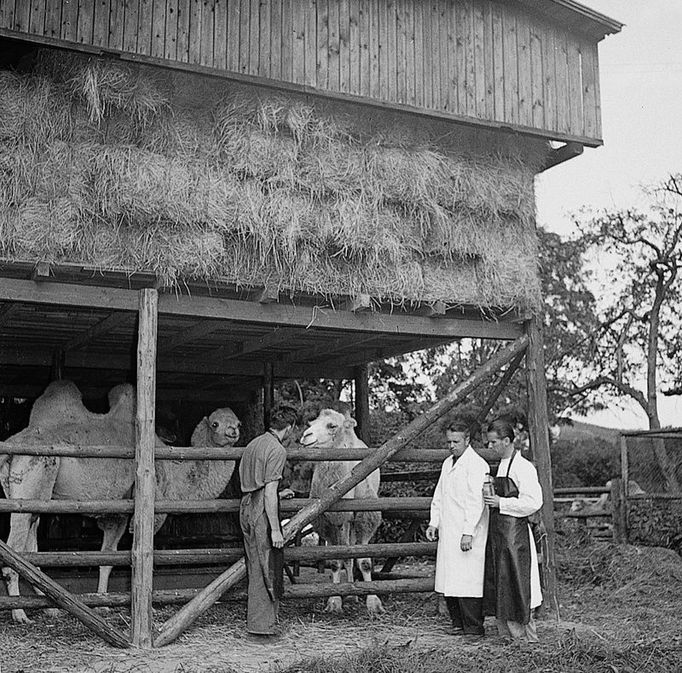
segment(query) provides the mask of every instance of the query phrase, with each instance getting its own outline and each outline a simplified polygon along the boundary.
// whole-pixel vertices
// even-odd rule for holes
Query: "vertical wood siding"
[[[334,92],[484,121],[521,126],[577,138],[599,140],[601,133],[597,47],[594,41],[563,29],[516,6],[495,0],[0,0],[0,29],[151,57],[288,83],[323,92]]]

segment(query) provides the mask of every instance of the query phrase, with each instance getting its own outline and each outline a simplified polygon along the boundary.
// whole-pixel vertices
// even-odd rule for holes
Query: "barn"
[[[551,493],[533,183],[535,175],[602,143],[597,46],[622,25],[571,0],[434,0],[0,0],[0,358],[2,399],[35,399],[53,379],[72,379],[96,409],[111,387],[126,380],[138,385],[137,446],[119,449],[136,458],[139,471],[134,508],[137,533],[133,542],[132,643],[151,647],[154,425],[157,402],[165,401],[191,422],[214,407],[232,404],[255,435],[268,415],[274,381],[308,377],[353,380],[360,434],[368,433],[367,364],[373,361],[473,336],[508,342],[495,358],[434,408],[377,450],[362,456],[365,474],[406,448],[410,440],[476,387],[516,368],[525,352],[532,451],[546,492]],[[180,611],[154,644],[167,643],[244,573],[238,563]],[[101,511],[102,504],[4,503],[1,511]],[[289,536],[343,494],[335,493],[326,501],[304,504],[290,524]],[[128,642],[78,607],[95,630],[114,643]],[[167,450],[156,458],[211,457],[210,451]],[[74,448],[51,447],[52,455],[67,455]],[[552,531],[551,502],[544,518]]]

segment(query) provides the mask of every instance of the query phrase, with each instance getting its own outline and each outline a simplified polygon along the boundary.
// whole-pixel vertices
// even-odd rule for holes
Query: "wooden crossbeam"
[[[176,348],[187,343],[190,343],[202,338],[218,330],[224,325],[217,321],[203,321],[169,338],[163,339],[159,345],[159,351],[163,353],[167,353]]]
[[[34,267],[32,271],[31,276],[32,280],[37,281],[41,281],[48,280],[51,274],[50,271],[50,264],[46,262],[38,262]]]
[[[64,343],[60,348],[65,352],[77,349],[88,344],[102,334],[109,332],[113,328],[128,323],[132,323],[133,315],[128,313],[120,312],[114,312],[81,334]]]
[[[278,358],[278,362],[300,362],[308,360],[315,359],[320,356],[332,356],[337,350],[352,348],[356,349],[359,345],[374,341],[378,338],[375,333],[370,335],[353,335],[353,337],[346,336],[323,342],[315,346],[297,350],[284,354]]]
[[[286,343],[297,336],[306,332],[304,330],[291,328],[276,328],[275,330],[263,336],[245,342],[241,342],[233,352],[224,354],[219,356],[224,360],[233,359],[249,353],[257,352],[268,348]],[[218,350],[215,354],[218,356]]]
[[[122,648],[129,648],[129,643],[127,637],[107,624],[100,616],[82,602],[74,595],[64,589],[60,585],[24,559],[4,542],[0,541],[0,557],[2,565],[10,567],[33,586],[41,591],[59,606],[75,617],[111,645]]]

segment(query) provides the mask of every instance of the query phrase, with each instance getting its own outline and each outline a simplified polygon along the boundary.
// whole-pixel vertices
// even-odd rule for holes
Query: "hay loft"
[[[0,256],[6,260],[73,262],[101,269],[154,272],[168,285],[194,281],[221,281],[244,287],[269,285],[292,294],[302,292],[329,296],[363,294],[395,302],[425,302],[532,309],[539,302],[534,221],[534,176],[548,151],[544,141],[470,129],[359,106],[333,107],[311,98],[240,85],[213,78],[50,50],[40,51],[31,73],[0,72]]]

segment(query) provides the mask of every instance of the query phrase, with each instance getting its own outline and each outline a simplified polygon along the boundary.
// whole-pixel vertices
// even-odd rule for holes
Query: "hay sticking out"
[[[350,106],[313,105],[302,97],[273,94],[204,77],[76,55],[64,58],[46,50],[39,60],[39,72],[29,77],[0,72],[0,137],[6,141],[0,150],[0,255],[87,263],[100,268],[153,271],[171,285],[188,279],[223,280],[242,286],[274,284],[282,291],[329,294],[365,294],[398,302],[443,300],[451,304],[534,307],[539,301],[535,246],[533,177],[547,150],[543,142],[462,129],[438,120],[407,124],[404,116]]]

